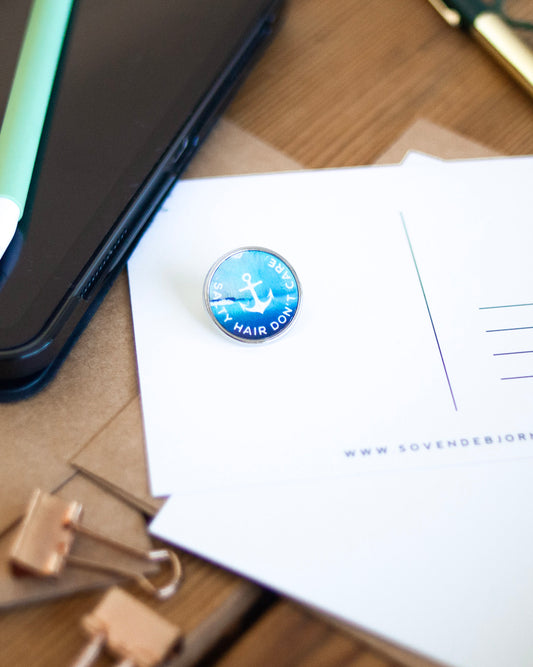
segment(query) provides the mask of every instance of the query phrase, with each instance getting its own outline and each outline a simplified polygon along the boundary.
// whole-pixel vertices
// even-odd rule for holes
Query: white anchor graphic
[[[242,275],[242,280],[248,285],[238,290],[241,292],[246,291],[250,291],[254,299],[254,305],[250,307],[245,306],[244,304],[240,304],[243,310],[249,312],[255,312],[263,314],[273,299],[273,294],[271,289],[269,289],[268,298],[264,301],[260,300],[256,292],[255,287],[263,283],[262,279],[252,284],[251,281],[251,276],[248,272]]]

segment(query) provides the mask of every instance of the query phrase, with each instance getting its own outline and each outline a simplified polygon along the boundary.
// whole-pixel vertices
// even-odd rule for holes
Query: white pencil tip
[[[20,210],[17,204],[11,200],[0,196],[0,259],[4,254],[14,236],[20,216]]]

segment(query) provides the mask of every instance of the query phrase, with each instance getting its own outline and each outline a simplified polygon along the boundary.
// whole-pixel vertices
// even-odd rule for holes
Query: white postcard
[[[462,465],[368,472],[358,476],[259,485],[222,491],[172,496],[151,525],[151,533],[277,591],[396,644],[452,667],[530,667],[533,654],[533,529],[533,458]]]
[[[136,345],[152,493],[159,495],[304,479],[348,478],[374,470],[444,466],[527,457],[533,455],[533,300],[529,254],[533,236],[529,212],[533,161],[527,158],[447,163],[420,159],[400,167],[375,167],[210,179],[178,183],[129,263],[129,273]],[[226,252],[246,246],[262,246],[279,253],[289,261],[300,278],[303,295],[301,313],[288,334],[270,343],[252,345],[231,340],[213,325],[203,304],[203,281],[212,264]]]

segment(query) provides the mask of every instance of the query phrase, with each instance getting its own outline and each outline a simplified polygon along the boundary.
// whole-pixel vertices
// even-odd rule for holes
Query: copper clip
[[[88,667],[93,664],[104,648],[112,655],[119,660],[117,664],[121,667],[156,667],[176,648],[181,638],[181,632],[179,628],[157,614],[118,587],[112,587],[91,613],[83,617],[82,626],[89,637],[90,641],[71,667]]]
[[[11,549],[9,561],[12,569],[15,573],[27,573],[44,577],[58,577],[67,562],[79,567],[107,572],[135,580],[144,590],[160,599],[167,599],[177,590],[183,575],[181,564],[176,554],[167,549],[145,551],[103,535],[81,524],[82,505],[75,501],[67,501],[37,489],[32,496],[25,516],[18,531]],[[151,562],[169,562],[172,572],[170,582],[158,588],[144,575],[125,569],[70,555],[70,550],[77,531],[123,552]]]

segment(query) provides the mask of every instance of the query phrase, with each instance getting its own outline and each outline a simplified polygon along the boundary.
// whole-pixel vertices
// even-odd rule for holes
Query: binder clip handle
[[[95,540],[113,547],[123,552],[148,561],[160,563],[169,563],[171,571],[169,581],[163,585],[157,587],[144,574],[135,572],[122,568],[74,556],[69,556],[68,561],[74,565],[120,575],[130,579],[134,579],[144,591],[160,600],[166,600],[174,594],[179,586],[183,577],[183,568],[177,555],[169,549],[160,549],[145,551],[123,543],[89,528],[83,524],[73,521],[72,529]]]
[[[177,590],[183,576],[182,566],[176,554],[169,549],[145,550],[120,542],[112,537],[101,534],[80,522],[82,511],[82,505],[74,500],[70,502],[37,489],[32,496],[28,509],[11,549],[9,559],[12,569],[16,572],[30,573],[39,576],[58,576],[67,562],[77,566],[114,574],[135,580],[145,591],[161,600],[167,599]],[[71,548],[75,533],[81,533],[99,542],[140,559],[157,563],[168,562],[171,570],[169,581],[158,588],[144,575],[119,566],[111,565],[71,555]]]
[[[156,588],[151,581],[146,576],[142,575],[138,578],[139,585],[147,592],[156,596],[160,600],[165,600],[169,598],[175,593],[181,582],[183,575],[183,571],[180,560],[174,552],[167,549],[162,549],[158,550],[153,550],[148,552],[149,560],[156,562],[170,562],[172,575],[169,581],[164,585]]]

